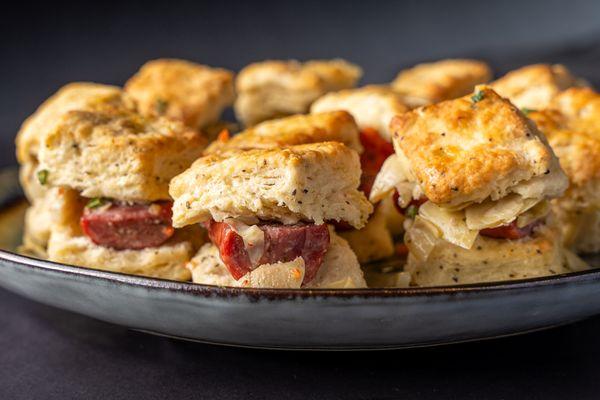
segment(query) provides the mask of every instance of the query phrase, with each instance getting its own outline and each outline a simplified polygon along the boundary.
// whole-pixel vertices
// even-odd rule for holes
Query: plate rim
[[[44,260],[0,249],[0,261],[6,261],[24,269],[29,268],[50,272],[101,280],[150,289],[165,290],[206,297],[216,296],[223,297],[247,297],[259,299],[321,298],[347,298],[351,297],[382,298],[416,297],[425,296],[444,296],[460,293],[470,293],[493,292],[522,289],[531,289],[546,286],[552,286],[596,280],[600,280],[600,268],[540,277],[507,281],[477,283],[447,286],[396,288],[317,289],[242,288],[202,284],[128,274],[76,266]]]

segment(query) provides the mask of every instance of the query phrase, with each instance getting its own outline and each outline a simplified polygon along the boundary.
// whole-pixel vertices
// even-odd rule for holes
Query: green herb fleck
[[[106,201],[103,198],[98,197],[90,199],[86,205],[87,208],[89,208],[93,209],[101,206],[105,204]]]
[[[49,171],[44,169],[45,170],[40,170],[37,172],[37,176],[38,180],[41,185],[45,185],[47,183]]]
[[[157,99],[155,105],[155,109],[157,113],[157,114],[162,115],[165,113],[168,107],[168,102],[162,99]]]
[[[535,112],[537,110],[533,109],[532,109],[524,107],[525,108],[521,108],[521,110],[526,116],[530,114],[531,112]]]
[[[406,210],[405,215],[409,218],[413,219],[417,216],[418,212],[418,207],[414,205],[410,205]]]
[[[477,91],[471,98],[471,101],[472,99],[473,103],[477,103],[482,100],[484,99],[484,92],[482,91]]]

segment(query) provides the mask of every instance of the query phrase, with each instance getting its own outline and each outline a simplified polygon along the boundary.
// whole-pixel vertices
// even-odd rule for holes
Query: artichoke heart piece
[[[370,195],[370,201],[374,203],[381,201],[384,198],[391,192],[398,187],[401,198],[411,196],[414,183],[410,183],[403,167],[397,155],[390,155],[384,162],[374,182]],[[405,190],[399,189],[401,188],[405,188]],[[407,201],[410,202],[410,197]]]
[[[424,219],[436,226],[440,230],[443,239],[451,243],[466,249],[470,249],[478,235],[478,230],[471,230],[467,225],[464,211],[453,211],[446,209],[428,201],[419,208],[419,215]]]
[[[541,201],[525,212],[518,216],[517,221],[517,225],[520,229],[530,224],[547,216],[550,211],[550,204],[548,200]]]
[[[467,227],[472,230],[479,230],[489,228],[493,228],[509,224],[522,214],[533,207],[540,202],[540,198],[524,198],[517,194],[511,194],[496,201],[487,200],[479,204],[473,204],[465,209],[466,223]]]
[[[419,216],[417,216],[405,235],[405,243],[411,254],[419,261],[425,261],[436,245],[441,238],[442,234],[440,230],[435,225]]]

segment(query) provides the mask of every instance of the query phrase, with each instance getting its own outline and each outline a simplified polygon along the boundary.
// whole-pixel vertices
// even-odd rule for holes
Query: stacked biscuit
[[[149,61],[123,88],[93,84],[71,84],[59,91],[25,122],[16,140],[22,183],[31,204],[26,217],[25,250],[51,260],[94,268],[223,286],[289,288],[358,288],[367,286],[446,285],[525,278],[574,271],[588,267],[573,253],[597,252],[600,244],[595,235],[600,229],[600,205],[595,201],[600,168],[593,163],[600,148],[597,119],[600,114],[600,97],[561,65],[532,65],[512,72],[486,86],[493,74],[486,64],[478,60],[454,59],[423,64],[401,71],[392,83],[355,88],[363,70],[343,60],[257,62],[241,70],[234,84],[232,72],[179,60]],[[407,261],[403,272],[383,272],[366,280],[360,265],[393,258]],[[230,104],[244,130],[232,136],[236,125],[219,119]]]
[[[173,220],[175,227],[201,223],[206,227],[211,243],[205,245],[189,265],[195,282],[202,283],[255,287],[274,287],[353,288],[366,286],[359,263],[349,246],[327,223],[343,222],[360,229],[365,223],[373,207],[358,189],[360,178],[360,166],[357,152],[339,142],[320,142],[267,149],[233,150],[208,155],[197,160],[187,171],[172,180],[170,192],[174,199]]]
[[[125,91],[117,87],[87,83],[68,84],[46,101],[24,124],[17,137],[17,153],[21,166],[21,180],[32,205],[27,212],[23,250],[59,262],[114,271],[178,280],[189,280],[189,271],[184,267],[203,240],[200,229],[174,229],[171,220],[171,199],[167,191],[171,178],[182,172],[202,153],[207,141],[200,129],[217,121],[222,110],[233,101],[233,76],[230,72],[177,60],[159,60],[147,64],[128,82]]]
[[[500,94],[507,97],[521,108],[547,138],[548,142],[555,152],[569,180],[568,188],[562,196],[552,201],[551,207],[561,231],[563,244],[580,255],[600,252],[600,241],[597,235],[600,228],[600,204],[598,200],[598,187],[600,175],[600,166],[598,162],[600,153],[600,94],[594,91],[584,79],[575,76],[563,65],[535,64],[518,69],[495,81],[492,85]]]
[[[583,263],[562,246],[559,229],[551,220],[549,201],[562,195],[569,182],[552,150],[533,122],[508,101],[489,88],[481,86],[473,95],[424,107],[396,117],[392,122],[396,155],[389,159],[377,182],[373,200],[390,189],[396,191],[400,208],[411,209],[405,239],[409,252],[406,268],[416,284],[424,286],[444,285],[523,278],[568,272],[584,268]]]

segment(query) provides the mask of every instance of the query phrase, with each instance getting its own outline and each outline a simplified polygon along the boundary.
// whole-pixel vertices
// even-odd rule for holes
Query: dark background
[[[343,57],[364,67],[363,83],[389,82],[401,67],[443,57],[480,57],[490,62],[498,75],[527,62],[561,62],[600,87],[600,2],[594,1],[408,1],[404,2],[350,1],[320,2],[306,0],[293,2],[196,2],[185,4],[166,1],[158,3],[74,3],[14,4],[0,13],[0,166],[14,164],[13,138],[20,124],[45,98],[68,81],[85,80],[121,85],[145,60],[158,57],[178,57],[237,70],[250,62],[270,58],[320,58]],[[132,398],[159,399],[215,398],[238,399],[282,398],[299,399],[384,399],[401,398],[512,399],[516,398],[565,399],[597,398],[600,379],[600,319],[520,337],[439,348],[388,352],[334,353],[273,352],[216,347],[157,338],[40,305],[0,290],[0,399]]]

